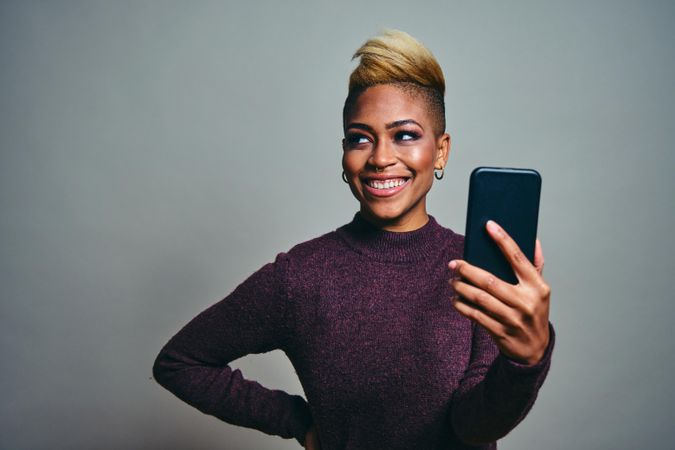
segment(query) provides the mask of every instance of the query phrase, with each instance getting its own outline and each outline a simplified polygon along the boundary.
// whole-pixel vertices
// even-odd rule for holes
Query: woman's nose
[[[384,140],[379,140],[374,147],[370,158],[369,163],[376,168],[384,168],[391,165],[395,164],[397,160],[396,153],[391,143]]]

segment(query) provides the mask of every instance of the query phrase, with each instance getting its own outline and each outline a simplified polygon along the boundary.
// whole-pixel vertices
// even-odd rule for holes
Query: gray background
[[[444,225],[463,232],[469,172],[477,165],[527,166],[539,169],[544,179],[540,233],[547,261],[546,276],[553,288],[552,319],[559,335],[552,372],[530,416],[500,444],[502,449],[665,449],[673,446],[674,369],[672,321],[675,311],[672,289],[674,241],[675,9],[673,2],[629,1],[444,1],[414,2],[389,0],[385,2],[150,2],[0,1],[0,330],[1,372],[0,447],[11,449],[157,448],[296,449],[298,443],[225,424],[184,405],[150,379],[152,361],[163,344],[190,318],[231,291],[239,282],[278,253],[349,221],[358,205],[340,179],[341,108],[354,49],[384,26],[406,30],[428,45],[440,61],[447,78],[448,129],[454,144],[445,178],[431,189],[429,211]],[[267,386],[302,393],[291,366],[281,352],[240,359],[233,364]]]

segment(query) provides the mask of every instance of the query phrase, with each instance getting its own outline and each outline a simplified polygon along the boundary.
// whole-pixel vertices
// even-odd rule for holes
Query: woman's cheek
[[[408,149],[407,156],[407,165],[412,169],[416,171],[418,176],[428,173],[433,173],[433,150],[422,146]]]

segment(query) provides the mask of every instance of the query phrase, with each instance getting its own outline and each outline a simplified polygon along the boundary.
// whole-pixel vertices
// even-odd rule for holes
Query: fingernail
[[[502,232],[500,227],[492,220],[488,220],[486,226],[488,230],[489,231],[493,233],[497,234],[502,237]]]
[[[449,262],[448,266],[451,270],[455,270],[457,266],[457,261],[455,260],[453,260]]]

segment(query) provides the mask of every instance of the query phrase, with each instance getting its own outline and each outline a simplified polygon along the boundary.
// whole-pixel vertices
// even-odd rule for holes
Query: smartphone
[[[494,220],[514,239],[527,258],[533,263],[537,229],[541,184],[541,175],[533,169],[478,167],[471,172],[469,192],[464,249],[464,259],[470,263],[482,268],[503,280],[513,284],[517,283],[517,279],[511,267],[499,248],[489,235],[485,227],[488,220]]]

